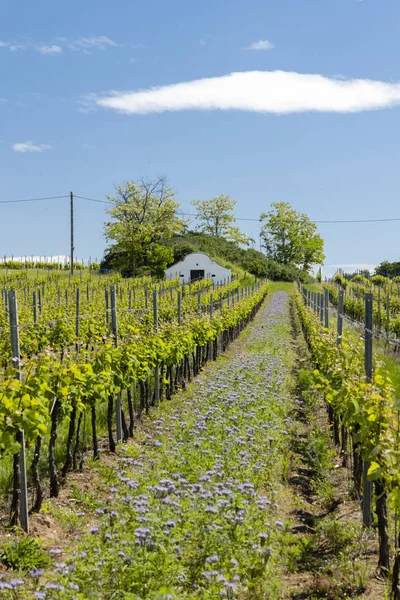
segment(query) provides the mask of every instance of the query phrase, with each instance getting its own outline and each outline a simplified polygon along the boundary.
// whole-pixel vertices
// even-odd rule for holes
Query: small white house
[[[211,260],[209,256],[203,253],[191,253],[179,262],[166,269],[165,273],[166,279],[180,278],[181,283],[187,283],[203,279],[212,279],[214,284],[230,283],[232,275],[231,269],[223,267],[216,262]]]

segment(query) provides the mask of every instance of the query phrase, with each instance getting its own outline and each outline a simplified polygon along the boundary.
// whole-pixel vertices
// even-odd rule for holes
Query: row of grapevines
[[[386,330],[389,324],[389,331],[400,337],[400,298],[389,295],[386,296],[382,294],[380,300],[380,307],[378,303],[378,290],[372,292],[374,297],[373,316],[374,326],[380,324],[381,330]],[[364,293],[373,291],[364,287],[357,292],[353,291],[353,287],[347,287],[345,292],[344,301],[344,310],[350,317],[359,321],[363,321],[365,316]],[[330,300],[335,307],[338,303],[339,288],[333,284],[325,284],[324,287],[329,290],[329,294]]]
[[[386,513],[386,494],[389,494],[391,506],[397,515],[400,509],[400,454],[397,450],[399,441],[399,401],[394,398],[392,384],[388,373],[383,365],[375,360],[372,382],[366,383],[364,367],[364,351],[362,343],[350,332],[345,331],[340,346],[336,345],[336,332],[332,329],[323,329],[318,316],[304,304],[300,293],[296,293],[295,301],[316,370],[313,373],[313,381],[333,410],[336,418],[350,434],[354,451],[354,478],[356,486],[360,488],[362,461],[369,463],[368,478],[375,483],[376,509],[380,542],[380,567],[386,575],[389,569],[388,528]]]

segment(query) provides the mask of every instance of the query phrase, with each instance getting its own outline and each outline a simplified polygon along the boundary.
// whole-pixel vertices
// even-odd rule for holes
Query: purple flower
[[[90,533],[95,534],[99,531],[99,528],[97,527],[93,527],[90,529]]]
[[[39,569],[35,570],[30,570],[30,576],[33,577],[41,577],[44,573],[45,571],[42,569]]]
[[[13,589],[13,585],[11,583],[5,582],[0,582],[0,589]]]
[[[206,558],[205,562],[208,563],[214,564],[218,562],[219,560],[219,556],[215,554],[208,557]]]
[[[220,573],[216,570],[212,570],[210,571],[205,571],[201,573],[201,575],[207,578],[211,578],[212,577],[220,575],[218,574]]]
[[[175,521],[170,520],[168,521],[167,522],[167,526],[170,528],[172,528],[176,526],[176,525]]]
[[[45,592],[38,591],[34,592],[35,597],[39,599],[40,600],[44,600],[46,597],[46,592]]]
[[[14,579],[10,581],[11,585],[15,586],[22,585],[25,583],[24,580],[20,579]]]
[[[64,590],[64,586],[62,585],[50,582],[46,584],[46,589],[50,589],[62,591]]]
[[[277,520],[275,523],[277,526],[282,527],[284,526],[284,524],[281,520]]]
[[[210,513],[216,514],[218,513],[218,509],[216,507],[210,506],[205,509],[205,512]]]

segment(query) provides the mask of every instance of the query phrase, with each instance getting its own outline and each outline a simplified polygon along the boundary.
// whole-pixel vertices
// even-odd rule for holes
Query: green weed
[[[21,537],[0,545],[0,562],[8,568],[15,570],[24,570],[46,568],[50,563],[50,559],[48,554],[42,548],[38,540],[28,537]]]

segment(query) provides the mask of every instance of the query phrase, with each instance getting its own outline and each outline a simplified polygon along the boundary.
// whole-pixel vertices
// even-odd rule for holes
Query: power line
[[[352,220],[322,220],[318,221],[318,220],[312,222],[319,224],[330,223],[365,223],[386,222],[391,222],[400,221],[400,218],[384,218],[382,219],[374,219]]]
[[[349,223],[363,223],[386,222],[391,222],[400,221],[400,217],[398,218],[369,219],[351,220],[311,220],[317,224],[324,224]],[[91,198],[79,196],[74,197],[94,202],[107,204],[111,204],[111,202],[98,199]],[[263,222],[258,218],[253,218],[235,217],[235,220],[240,221]],[[197,215],[192,213],[186,213],[182,212],[180,213],[182,216],[193,217],[197,217]]]
[[[0,201],[0,204],[20,203],[29,202],[33,202],[50,200],[61,199],[69,198],[69,195],[66,195],[62,196],[55,196],[51,197],[33,198],[26,199],[10,200],[4,200]]]
[[[316,224],[335,224],[358,223],[396,222],[400,222],[400,217],[398,218],[390,218],[368,219],[356,219],[316,220],[311,220]],[[33,202],[50,200],[65,199],[70,197],[68,194],[63,196],[55,196],[51,197],[35,198],[12,200],[6,200],[0,201],[0,204],[20,203],[29,202]],[[110,205],[112,202],[105,200],[81,196],[74,194],[74,197],[80,199],[97,203]],[[236,221],[262,222],[259,218],[255,218],[235,217]],[[192,213],[179,213],[183,216],[192,217],[197,217],[197,215]]]
[[[93,202],[97,203],[110,204],[112,203],[109,201],[108,201],[97,199],[86,197],[79,196],[74,194],[74,197],[77,198]]]

